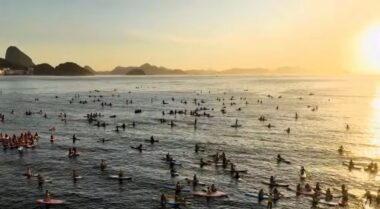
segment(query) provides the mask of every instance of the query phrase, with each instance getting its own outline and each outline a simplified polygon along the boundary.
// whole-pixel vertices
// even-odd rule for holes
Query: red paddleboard
[[[47,201],[43,199],[40,199],[36,200],[37,205],[38,204],[53,205],[60,205],[64,204],[64,201],[63,200],[51,199],[48,201]]]

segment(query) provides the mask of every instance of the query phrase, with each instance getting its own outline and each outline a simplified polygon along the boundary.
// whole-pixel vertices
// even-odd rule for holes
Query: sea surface
[[[268,188],[260,182],[267,181],[272,174],[279,181],[290,184],[293,189],[300,182],[299,169],[302,164],[311,175],[307,182],[313,186],[319,181],[323,189],[332,188],[334,194],[339,195],[340,185],[346,184],[350,194],[350,208],[360,208],[360,198],[366,189],[376,192],[379,187],[380,177],[361,171],[350,171],[341,163],[350,159],[365,165],[372,161],[380,163],[380,79],[373,77],[336,77],[330,78],[322,77],[184,76],[127,76],[59,77],[0,77],[0,113],[5,114],[5,121],[0,123],[0,132],[19,135],[23,131],[39,132],[40,138],[35,149],[25,150],[21,156],[16,149],[0,150],[0,209],[14,208],[21,209],[36,208],[35,200],[42,198],[46,189],[52,193],[53,198],[65,200],[67,204],[53,208],[110,208],[129,208],[133,209],[158,208],[161,193],[175,194],[162,186],[196,174],[202,182],[216,185],[219,190],[228,193],[229,197],[207,201],[201,198],[192,198],[191,193],[182,192],[192,203],[187,208],[199,209],[266,208],[266,202],[259,204],[256,199],[244,196],[245,192],[256,191]],[[210,166],[199,168],[200,157],[207,159],[218,151],[224,151],[229,159],[236,164],[238,169],[248,169],[248,174],[242,174],[242,181],[235,180],[220,167]],[[279,189],[289,197],[278,201],[273,208],[303,209],[312,207],[310,199],[302,196],[296,198],[291,190]],[[178,167],[179,177],[171,178],[168,165],[160,159],[168,152],[182,163],[182,167]],[[52,181],[39,189],[36,178],[26,179],[23,175],[28,165]],[[101,112],[105,116],[100,120],[110,124],[105,128],[99,128],[87,122],[85,115],[92,112]],[[195,117],[188,114],[197,107],[211,108],[206,112],[214,117],[198,117],[197,130],[193,125]],[[111,174],[116,174],[121,169],[134,180],[121,183],[107,178]],[[68,148],[76,146],[81,155],[75,159],[68,158]],[[85,178],[74,183],[71,177],[74,168]],[[49,130],[52,126],[56,128],[56,142],[51,145]],[[278,152],[292,164],[277,164],[276,157]],[[206,151],[196,154],[193,149],[196,142],[206,147]],[[107,170],[103,172],[93,166],[99,165],[103,158],[108,164]],[[141,153],[129,148],[141,143],[148,149]],[[168,115],[169,110],[187,110],[187,115]],[[42,111],[48,115],[47,120],[39,114],[25,116],[27,110],[34,112]],[[113,107],[103,107],[93,100],[98,98],[107,103],[111,102]],[[114,132],[115,126],[124,123],[128,126],[125,131]],[[146,142],[152,135],[161,142],[152,145]],[[63,122],[58,116],[61,111],[67,113],[67,123]],[[340,156],[337,150],[341,144],[349,151]],[[236,129],[231,127],[237,118],[242,127]],[[74,146],[71,139],[74,133],[80,139]],[[257,119],[264,115],[268,121],[262,122]],[[171,119],[177,125],[172,128],[168,123]],[[142,114],[135,114],[134,109],[142,109]],[[227,113],[221,113],[224,101]],[[68,103],[78,93],[80,98]],[[159,123],[161,118],[168,119],[167,123]],[[133,104],[126,104],[126,99],[133,100]],[[102,138],[108,140],[103,144],[98,141]],[[81,100],[87,100],[88,104],[79,104]],[[291,130],[289,134],[284,131],[288,126]],[[265,127],[269,123],[275,127],[269,128]],[[299,116],[298,120],[294,118],[296,111]],[[130,126],[134,120],[137,127]],[[196,98],[200,106],[192,101]],[[320,204],[319,208],[329,208]],[[163,99],[169,104],[162,104]],[[346,130],[347,123],[351,129]],[[185,99],[187,104],[181,103]],[[116,118],[109,117],[116,114]]]

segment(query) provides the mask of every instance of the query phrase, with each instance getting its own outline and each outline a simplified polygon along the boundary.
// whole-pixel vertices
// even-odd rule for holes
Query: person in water
[[[317,182],[315,187],[314,190],[316,192],[320,192],[321,190],[319,182]]]
[[[312,200],[312,208],[316,208],[319,202],[319,196],[317,192],[316,191],[313,195]]]
[[[203,158],[201,158],[200,161],[200,166],[202,169],[205,164],[206,166],[206,162],[203,161]]]
[[[303,167],[305,166],[301,166],[300,172],[301,176],[305,174],[306,172],[305,168]]]
[[[196,174],[194,174],[193,177],[193,185],[194,187],[198,185],[197,184],[199,183],[199,181]]]
[[[325,197],[325,201],[332,201],[333,200],[333,196],[329,187],[326,191]]]
[[[366,205],[368,203],[370,206],[372,203],[372,195],[370,191],[368,189],[364,195],[365,200],[366,199],[364,204]]]
[[[283,160],[283,159],[279,153],[277,156],[277,161],[280,162]]]
[[[350,170],[354,168],[355,164],[354,166],[354,163],[352,159],[350,159],[349,166],[348,166]]]
[[[100,168],[103,172],[105,170],[107,165],[106,164],[105,160],[101,160]]]
[[[42,175],[39,174],[37,177],[39,187],[43,187],[42,186],[44,182],[44,179]]]
[[[341,145],[338,150],[338,151],[341,155],[344,151],[344,147]]]
[[[344,206],[347,205],[348,201],[348,190],[346,188],[345,184],[342,184],[341,188],[342,196],[342,200],[340,204],[340,205]]]
[[[380,189],[377,190],[376,203],[379,204],[380,204]]]

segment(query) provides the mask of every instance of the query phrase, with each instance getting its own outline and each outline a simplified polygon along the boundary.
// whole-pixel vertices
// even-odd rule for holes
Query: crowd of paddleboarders
[[[262,188],[254,192],[247,192],[245,196],[255,197],[259,203],[266,201],[267,209],[272,209],[274,203],[279,200],[285,197],[283,189],[294,192],[295,196],[306,196],[312,198],[312,206],[315,207],[320,203],[331,205],[348,206],[349,197],[348,190],[345,184],[341,185],[341,195],[333,195],[331,188],[325,188],[324,190],[318,181],[313,188],[306,180],[310,179],[311,174],[302,165],[299,172],[300,180],[295,189],[290,188],[289,185],[276,180],[274,176],[270,176],[269,181],[261,182],[268,187],[268,192],[265,192],[266,189]],[[193,197],[204,197],[209,201],[210,199],[226,197],[229,196],[214,184],[216,183],[206,184],[200,181],[198,176],[195,173],[192,178],[187,178],[177,181],[175,185],[169,185],[173,190],[173,195],[166,193],[162,193],[160,199],[160,203],[163,208],[172,206],[178,208],[189,203],[188,199],[182,196],[185,186],[191,186],[193,189]],[[214,166],[223,168],[232,179],[239,181],[249,172],[245,169],[238,169],[236,164],[233,159],[228,158],[224,151],[213,153],[207,153],[207,146],[196,143],[194,150],[195,154],[199,155],[199,167],[201,168]],[[170,109],[161,113],[160,123],[167,123],[166,115],[175,116],[188,114],[195,117],[193,127],[197,128],[197,117],[214,117],[209,111],[214,111],[214,108],[205,106],[206,102],[204,99],[199,99],[195,98],[191,101],[197,106],[192,110],[182,109]],[[0,133],[0,140],[4,149],[25,148],[34,148],[37,144],[39,137],[38,133],[25,132],[18,136],[14,135],[11,136],[5,133]],[[176,178],[180,176],[178,168],[181,164],[169,152],[161,159],[168,164],[171,178]],[[84,116],[89,124],[104,128],[109,124],[104,121],[104,114],[99,112],[91,112]],[[221,114],[226,114],[227,110],[227,105],[232,106],[237,105],[236,98],[232,96],[226,99],[218,96],[217,101],[222,104]],[[46,181],[50,181],[41,174],[33,173],[31,167],[27,167],[25,175],[28,179],[36,176],[39,187],[42,187]],[[43,200],[38,200],[37,202],[48,207],[51,205],[64,203],[62,201],[58,201],[53,204],[54,200],[50,191],[46,190]],[[375,196],[368,190],[363,194],[367,204],[372,204],[374,198],[379,205],[380,203],[380,188]],[[112,107],[113,103],[109,101],[104,101],[102,95],[88,95],[88,97],[97,98],[92,102],[99,102],[102,108]],[[124,171],[120,170],[114,175],[110,175],[109,178],[118,180],[121,184],[125,180],[131,180],[132,178],[124,175]],[[119,132],[128,128],[137,126],[134,120],[130,126],[125,123],[116,124],[114,132]],[[69,104],[73,104],[77,101],[80,105],[87,105],[89,101],[80,99],[81,95],[77,94],[69,100]],[[68,151],[68,158],[74,158],[79,157],[80,155],[77,147],[71,147]],[[377,163],[371,162],[365,170],[369,172],[377,173],[378,167]],[[75,183],[82,178],[78,170],[72,170],[72,178]],[[287,160],[279,153],[276,159],[277,163],[292,164]],[[129,147],[141,153],[146,149],[141,142],[136,146]],[[96,167],[103,171],[107,169],[107,161],[103,159]],[[42,111],[34,112],[28,110],[24,113],[28,116],[35,114],[40,114],[47,118],[47,114]],[[152,145],[160,142],[152,135],[149,139],[144,140]],[[51,131],[50,142],[55,144],[56,140],[54,135],[55,129],[54,127],[48,130]],[[243,126],[237,118],[234,124],[229,126],[237,129]],[[347,165],[350,170],[357,168],[352,158]],[[67,113],[61,112],[58,116],[66,123],[67,121]],[[169,101],[161,100],[163,105],[168,105],[171,99],[172,102],[177,101],[173,96]],[[266,116],[262,115],[257,119],[262,122],[269,120]],[[243,104],[247,105],[249,104],[245,97],[239,97]],[[173,129],[176,125],[174,120],[170,120],[168,124]],[[72,137],[73,145],[79,140],[75,134]],[[135,109],[134,113],[138,114],[142,113],[143,109]],[[345,151],[342,145],[337,151],[342,154]],[[310,106],[312,111],[317,111],[319,106]],[[184,104],[188,104],[187,100],[181,98],[180,103]],[[126,99],[126,104],[133,104],[132,99]],[[4,121],[5,115],[0,113],[0,120]],[[296,111],[294,118],[298,121],[299,115]],[[104,137],[98,140],[103,143],[107,141]],[[270,122],[265,127],[270,128],[274,127]],[[290,135],[291,128],[283,130]],[[264,100],[258,99],[257,103],[262,104]],[[332,201],[338,197],[340,198],[338,202]],[[110,118],[116,118],[118,115],[111,115]],[[240,106],[236,111],[243,111]],[[351,129],[347,123],[346,130]],[[274,98],[274,97],[268,94],[268,98]],[[39,102],[38,97],[34,101]],[[277,104],[276,108],[278,111],[279,107]],[[150,102],[154,102],[153,97]],[[10,114],[14,114],[14,110]]]

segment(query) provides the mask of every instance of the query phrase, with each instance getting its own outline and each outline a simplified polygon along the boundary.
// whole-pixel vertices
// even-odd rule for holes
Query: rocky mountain
[[[81,76],[90,75],[94,75],[94,73],[82,67],[75,63],[71,62],[65,62],[67,63],[60,64],[56,67],[55,68],[55,75],[62,75],[77,76],[75,75]]]
[[[247,68],[233,68],[231,69],[225,70],[220,72],[220,74],[228,74],[232,75],[237,74],[249,75],[262,74],[269,74],[271,71],[265,68],[251,68],[253,69]]]
[[[27,68],[32,67],[34,75],[65,75],[72,76],[81,75],[79,76],[86,75],[94,75],[95,71],[91,67],[87,66],[86,67],[82,67],[75,63],[71,62],[67,62],[59,65],[55,67],[55,68],[47,63],[43,63],[41,64],[35,65],[30,57],[14,46],[10,46],[6,51],[5,59],[0,58],[0,68],[9,68],[12,70],[16,69],[18,70],[23,69],[27,72]]]
[[[143,71],[145,70],[139,69],[134,69],[130,71],[126,74],[129,75],[145,75],[147,74]]]
[[[160,67],[154,65],[148,64],[150,63],[146,63],[138,67],[134,66],[127,67],[123,67],[119,66],[117,67],[113,70],[110,73],[114,75],[125,75],[129,73],[129,72],[133,70],[138,69],[142,70],[147,75],[171,75],[171,74],[175,75],[186,74],[184,71],[177,69],[171,69],[163,67],[160,66]]]
[[[94,69],[87,65],[86,65],[83,67],[94,74],[97,72],[94,70]]]
[[[30,67],[34,66],[34,64],[31,58],[16,47],[15,46],[11,46],[7,48],[5,56],[5,60],[14,66],[25,67]]]
[[[42,63],[44,64],[39,64],[34,66],[34,70],[33,74],[36,75],[54,75],[55,73],[55,68],[50,65],[46,63]]]

